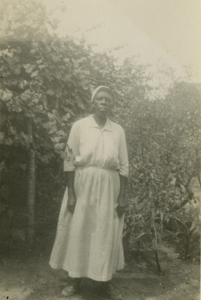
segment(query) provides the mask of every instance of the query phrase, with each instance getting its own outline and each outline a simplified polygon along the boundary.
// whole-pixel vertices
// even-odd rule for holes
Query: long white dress
[[[67,209],[68,193],[66,188],[62,204],[59,217],[56,237],[50,259],[50,267],[58,269],[63,269],[68,271],[70,277],[87,277],[99,281],[107,281],[111,279],[116,270],[124,268],[124,257],[122,243],[122,234],[124,217],[119,219],[116,212],[117,202],[120,189],[120,174],[126,177],[128,176],[128,160],[126,144],[124,132],[121,126],[108,119],[104,127],[101,130],[91,115],[74,123],[71,130],[66,149],[67,154],[64,163],[64,171],[71,171],[75,170],[75,179],[74,186],[77,202],[73,216]],[[71,153],[75,161],[72,161]]]

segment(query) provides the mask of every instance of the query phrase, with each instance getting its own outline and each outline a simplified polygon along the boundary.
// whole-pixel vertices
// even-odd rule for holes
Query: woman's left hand
[[[121,175],[120,176],[120,190],[117,202],[118,202],[117,210],[117,214],[120,219],[125,212],[126,208],[126,190],[127,178]]]
[[[118,198],[117,214],[120,219],[125,212],[126,208],[125,198],[125,195],[120,194]]]
[[[119,204],[117,207],[117,214],[119,218],[121,218],[125,212],[126,208],[126,206],[124,205]]]

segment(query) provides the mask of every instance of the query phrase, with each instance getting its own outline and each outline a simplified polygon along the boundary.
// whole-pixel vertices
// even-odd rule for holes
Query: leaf
[[[22,144],[23,145],[27,147],[29,146],[32,139],[31,136],[28,135],[23,132],[20,132],[20,140]]]
[[[14,135],[16,135],[16,129],[12,126],[9,127],[9,132]]]
[[[36,98],[32,100],[32,104],[33,103],[37,104],[39,101],[39,99],[36,99]]]
[[[176,183],[176,178],[173,178],[170,183],[173,187]]]
[[[66,135],[64,131],[60,130],[57,132],[57,135],[63,136],[62,137]]]
[[[33,65],[29,64],[25,64],[23,65],[24,67],[26,72],[29,74],[33,71],[34,67]]]
[[[38,59],[36,62],[38,63],[36,64],[40,64],[44,61],[42,59]]]
[[[186,189],[181,183],[180,186],[181,193],[186,193]]]
[[[61,138],[62,137],[54,137],[50,139],[52,140],[52,142],[56,143],[60,142]]]
[[[32,77],[30,78],[33,78],[37,76],[38,76],[39,71],[38,70],[34,70],[36,71],[32,72],[30,76]]]
[[[47,101],[46,97],[43,97],[42,100],[43,104],[46,110],[47,109],[48,109],[47,105]]]
[[[46,65],[42,64],[37,67],[41,70],[45,68],[45,66]]]
[[[82,109],[84,110],[85,108],[83,103],[79,100],[78,102],[78,106]]]
[[[11,99],[13,95],[13,94],[10,90],[6,89],[4,90],[0,90],[0,93],[2,100],[6,102],[7,101]]]
[[[65,147],[65,144],[63,143],[59,143],[55,144],[55,149],[59,151],[63,151]]]
[[[55,115],[51,113],[47,112],[49,113],[47,114],[50,120],[55,120]]]
[[[62,117],[63,122],[64,121],[68,121],[71,116],[70,113],[68,113]]]
[[[25,85],[24,83],[25,79],[24,81],[20,81],[18,84],[18,86],[22,89],[24,89]]]
[[[53,96],[54,94],[54,92],[50,89],[45,93],[48,95]]]

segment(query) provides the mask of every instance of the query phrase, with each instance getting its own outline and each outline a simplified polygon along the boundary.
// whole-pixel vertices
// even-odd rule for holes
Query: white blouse
[[[92,166],[105,169],[118,170],[122,176],[128,177],[128,157],[125,136],[123,128],[119,125],[113,122],[107,118],[105,126],[101,129],[98,125],[94,119],[92,115],[82,119],[74,123],[70,132],[70,133],[65,152],[64,167],[64,171],[74,171],[78,167],[87,167]]]

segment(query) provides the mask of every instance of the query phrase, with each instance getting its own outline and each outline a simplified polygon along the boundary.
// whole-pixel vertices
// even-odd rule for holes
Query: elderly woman
[[[94,110],[94,114],[75,122],[71,130],[65,151],[66,155],[64,163],[64,170],[67,175],[67,189],[66,189],[60,212],[56,237],[50,260],[50,266],[57,269],[60,268],[66,270],[70,277],[74,278],[72,285],[67,286],[62,292],[64,296],[69,297],[76,293],[80,287],[82,278],[87,277],[100,282],[105,291],[111,298],[118,299],[122,299],[121,295],[110,283],[113,274],[124,267],[124,259],[122,243],[122,235],[125,207],[125,191],[128,174],[128,160],[126,142],[124,132],[121,126],[113,122],[107,117],[111,107],[113,99],[113,95],[111,89],[105,86],[100,86],[93,92],[92,99]]]

